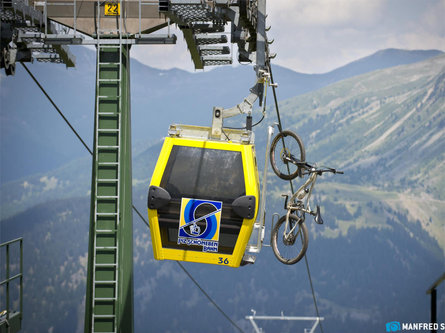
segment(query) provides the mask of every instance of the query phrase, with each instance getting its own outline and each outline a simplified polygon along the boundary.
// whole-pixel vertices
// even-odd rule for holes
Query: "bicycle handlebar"
[[[322,175],[322,173],[327,172],[331,172],[335,174],[344,174],[344,172],[343,171],[335,170],[337,169],[327,167],[323,169],[318,169],[317,167],[306,162],[296,162],[297,166],[307,170],[303,170],[303,174],[317,173],[318,175]]]

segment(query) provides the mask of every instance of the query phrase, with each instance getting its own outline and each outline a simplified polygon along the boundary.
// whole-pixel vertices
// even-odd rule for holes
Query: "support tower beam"
[[[129,78],[130,68],[129,45],[107,44],[107,39],[98,39],[96,90],[95,127],[92,177],[88,267],[85,320],[85,332],[133,332],[133,250],[132,227],[132,196],[130,106],[130,82]]]

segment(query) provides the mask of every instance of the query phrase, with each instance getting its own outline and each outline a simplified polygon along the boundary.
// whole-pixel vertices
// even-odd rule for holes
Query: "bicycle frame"
[[[286,239],[293,233],[298,224],[297,222],[287,233],[289,226],[289,217],[293,212],[297,212],[299,211],[303,213],[302,216],[296,215],[304,222],[306,212],[312,215],[316,214],[311,210],[309,201],[318,175],[317,171],[312,171],[309,177],[303,185],[292,195],[291,199],[286,201],[285,209],[287,210],[286,217],[286,222],[284,230],[284,235]],[[303,202],[304,198],[306,200]]]

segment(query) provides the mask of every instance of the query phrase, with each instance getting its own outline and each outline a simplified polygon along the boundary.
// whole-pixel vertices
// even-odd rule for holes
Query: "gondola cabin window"
[[[160,186],[169,193],[172,199],[172,205],[158,211],[162,243],[164,248],[181,248],[187,250],[204,251],[210,247],[187,243],[187,237],[182,237],[182,243],[177,240],[182,230],[178,230],[180,224],[173,218],[172,214],[180,214],[187,224],[185,232],[193,238],[203,241],[208,238],[204,237],[206,231],[212,227],[212,221],[220,225],[217,250],[218,253],[232,254],[243,221],[241,217],[235,215],[231,209],[231,203],[237,198],[245,195],[244,177],[241,152],[181,146],[173,146]],[[190,209],[182,198],[199,201],[196,203],[190,203]],[[191,227],[199,228],[200,233],[187,232]],[[219,211],[220,215],[214,216]]]

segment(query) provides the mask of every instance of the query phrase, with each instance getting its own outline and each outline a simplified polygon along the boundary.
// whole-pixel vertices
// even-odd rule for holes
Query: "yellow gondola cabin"
[[[180,125],[172,125],[165,140],[150,183],[147,203],[154,257],[159,260],[165,259],[223,265],[237,267],[247,262],[242,260],[251,234],[258,210],[259,196],[259,180],[252,133],[248,131],[225,129],[222,138],[212,139],[211,128]]]

